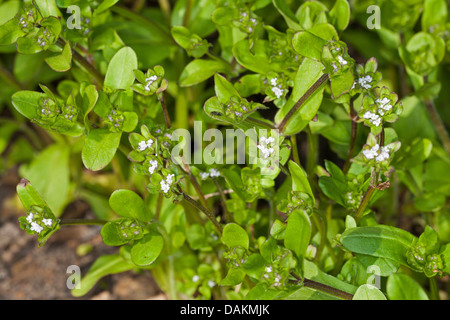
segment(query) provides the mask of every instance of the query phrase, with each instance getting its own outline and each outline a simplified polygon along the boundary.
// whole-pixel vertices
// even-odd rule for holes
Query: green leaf
[[[103,12],[104,12],[109,8],[115,5],[119,0],[104,0],[106,1],[102,1],[98,7],[94,10],[93,14],[94,16],[98,15]]]
[[[82,161],[86,168],[93,171],[97,171],[102,169],[108,165],[113,158],[120,143],[121,132],[112,132],[108,129],[102,128],[104,129],[94,129],[90,131],[86,139],[85,144],[82,150]]]
[[[179,81],[180,86],[185,87],[192,86],[202,82],[208,79],[217,73],[229,73],[230,69],[230,65],[224,61],[219,60],[194,59],[184,68],[180,76]]]
[[[133,262],[137,265],[142,266],[150,265],[157,259],[161,252],[164,246],[164,241],[162,236],[155,228],[151,228],[149,232],[142,238],[138,240],[132,245],[131,252],[131,258]]]
[[[315,202],[315,198],[308,180],[307,177],[306,173],[298,164],[291,160],[290,160],[288,164],[288,167],[291,174],[292,180],[292,190],[295,191],[300,191],[306,193],[310,195],[313,202],[314,204]]]
[[[19,37],[23,36],[25,33],[21,30],[19,26],[18,27],[19,20],[18,18],[14,18],[3,24],[1,25],[0,32],[0,45],[5,46],[5,45],[9,45],[15,43]]]
[[[253,278],[257,279],[261,276],[264,271],[264,269],[266,262],[264,258],[259,254],[251,254],[246,260],[242,266],[242,267],[246,274]]]
[[[149,210],[145,204],[143,199],[139,195],[132,191],[124,189],[120,189],[113,192],[109,199],[109,203],[111,207],[118,215],[122,217],[133,218],[137,219],[143,222],[149,222],[151,219],[151,215]]]
[[[350,6],[347,0],[337,0],[332,8],[329,13],[330,18],[330,22],[335,26],[338,31],[342,31],[346,29],[349,23],[350,19]]]
[[[84,295],[89,292],[100,279],[110,274],[114,274],[123,272],[132,269],[134,266],[125,260],[121,255],[117,254],[111,255],[105,255],[98,258],[91,267],[85,276],[81,280],[80,284],[80,288],[74,288],[70,293],[75,297],[80,297]]]
[[[390,300],[429,300],[429,299],[424,289],[412,278],[406,274],[396,273],[398,274],[392,274],[388,277],[386,287],[386,291],[387,295]]]
[[[337,34],[333,34],[329,32],[329,31],[325,33],[322,29],[326,28],[322,25],[318,25],[306,31],[300,31],[294,34],[292,41],[292,45],[295,51],[301,55],[305,57],[319,61],[321,60],[322,52],[323,47],[328,44],[328,41],[334,39],[332,38],[337,38]],[[330,34],[326,38],[319,36],[326,33]]]
[[[222,76],[218,74],[215,74],[214,76],[215,92],[218,99],[220,103],[228,103],[231,97],[236,96],[240,96],[238,92],[232,84]]]
[[[116,89],[129,89],[134,82],[135,78],[134,74],[134,70],[138,68],[137,56],[133,49],[129,47],[124,47],[117,52],[113,57],[110,62],[105,76],[104,85],[111,88]]]
[[[238,225],[234,223],[229,223],[224,227],[222,235],[222,242],[230,248],[238,247],[242,247],[246,249],[248,249],[249,245],[249,238],[247,233],[243,228]]]
[[[320,270],[314,262],[304,259],[304,277],[311,280],[322,283],[335,288],[346,292],[352,294],[356,293],[357,287],[341,280],[324,272]]]
[[[33,0],[33,2],[39,10],[40,14],[44,17],[47,17],[51,16],[56,17],[60,17],[62,16],[56,4],[55,0]]]
[[[85,86],[84,90],[79,90],[81,91],[82,101],[82,105],[81,105],[83,112],[83,121],[85,125],[86,128],[90,128],[89,123],[88,115],[94,108],[96,104],[99,97],[99,94],[97,90],[95,85],[90,85],[86,87]]]
[[[25,165],[20,168],[21,175],[29,181],[43,197],[52,211],[57,217],[61,215],[69,199],[70,181],[69,160],[70,154],[70,150],[68,146],[60,144],[53,144],[42,151],[29,165]]]
[[[227,273],[227,274],[225,278],[221,280],[219,284],[222,286],[234,286],[240,284],[244,279],[246,275],[246,273],[240,268],[230,268]]]
[[[411,249],[415,237],[408,232],[401,229],[385,225],[376,225],[378,226],[360,227],[348,229],[341,235],[341,243],[346,249],[352,252],[393,260],[403,265],[408,266],[407,255],[408,250]]]
[[[272,0],[272,2],[274,6],[283,17],[285,20],[289,28],[291,28],[295,30],[300,30],[302,29],[298,22],[298,21],[295,15],[291,10],[288,5],[288,3],[284,0]]]
[[[311,235],[311,223],[309,217],[304,210],[295,210],[289,215],[285,233],[284,240],[284,244],[286,248],[294,252],[297,257],[300,258],[305,256],[307,248],[309,244]]]
[[[448,9],[447,4],[445,0],[425,0],[423,7],[423,12],[421,20],[422,26],[422,30],[426,32],[433,33],[433,29],[440,26],[444,26],[447,21]]]
[[[383,293],[377,288],[375,286],[368,284],[364,284],[358,288],[353,297],[353,300],[387,300]]]
[[[71,68],[72,56],[72,51],[69,43],[67,42],[64,47],[61,53],[56,54],[49,57],[45,59],[45,60],[50,67],[55,71],[59,72],[63,72],[67,71]]]
[[[23,90],[24,91],[19,91],[15,93],[12,97],[12,104],[16,109],[20,113],[27,118],[31,120],[38,118],[37,111],[39,104],[40,99],[45,96],[43,93],[33,91],[29,91]]]
[[[278,125],[290,110],[307,91],[323,74],[323,64],[317,61],[311,59],[305,58],[298,70],[294,82],[294,87],[287,102],[277,113],[275,117],[275,121]],[[322,102],[323,93],[325,86],[322,86],[311,95],[296,112],[285,126],[284,133],[286,135],[291,135],[296,134],[303,130],[314,117],[316,114]]]
[[[26,211],[30,210],[32,206],[37,206],[42,208],[47,207],[47,205],[40,195],[27,179],[23,178],[17,186],[16,189],[18,195]]]
[[[349,69],[347,71],[334,76],[330,77],[330,84],[333,98],[335,99],[339,97],[343,94],[351,90],[352,87],[354,83],[354,79],[352,71]]]
[[[335,201],[341,205],[345,207],[346,205],[345,196],[347,192],[347,185],[340,181],[331,177],[325,176],[321,176],[319,180],[318,184],[323,193],[329,198]]]

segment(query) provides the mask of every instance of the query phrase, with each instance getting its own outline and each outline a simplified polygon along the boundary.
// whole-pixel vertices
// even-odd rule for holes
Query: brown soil
[[[79,299],[135,300],[140,299],[167,299],[161,291],[148,271],[140,273],[130,271],[105,277],[87,294],[80,298],[74,298],[67,287],[66,282],[71,273],[65,273],[70,265],[76,265],[80,267],[82,277],[86,273],[95,260],[103,254],[112,254],[118,252],[118,248],[106,246],[102,241],[99,226],[66,226],[52,236],[43,247],[38,247],[37,238],[27,234],[20,229],[18,219],[24,212],[19,200],[16,195],[15,188],[20,179],[17,174],[17,170],[13,169],[0,176],[0,299],[7,300],[52,299],[62,299],[66,300]],[[95,218],[87,205],[80,201],[69,205],[63,215],[64,218]],[[82,244],[92,244],[92,249],[89,253],[82,255],[77,254],[77,247]]]

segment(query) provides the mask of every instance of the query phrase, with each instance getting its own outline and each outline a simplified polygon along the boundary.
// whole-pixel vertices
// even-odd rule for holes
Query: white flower
[[[28,223],[32,223],[34,214],[31,212],[30,212],[26,219]]]
[[[277,84],[277,78],[272,78],[270,81],[270,82],[272,86],[276,86]]]
[[[43,219],[42,221],[44,224],[45,225],[49,227],[52,226],[53,222],[52,219]]]
[[[359,85],[364,88],[366,89],[370,89],[371,87],[370,83],[372,82],[373,78],[369,75],[367,75],[367,76],[359,78],[358,81]]]
[[[272,137],[267,138],[263,137],[261,137],[258,145],[257,146],[257,147],[261,152],[264,159],[266,159],[270,157],[274,152],[275,151],[272,145],[275,141],[276,140]]]
[[[363,154],[368,160],[372,160],[373,159],[378,155],[379,145],[377,144],[370,149],[363,150]]]
[[[33,222],[32,221],[30,230],[34,231],[38,233],[40,233],[43,229],[44,228],[35,222]]]
[[[210,169],[209,173],[211,177],[219,177],[221,176],[220,171],[217,170],[213,168],[211,169]]]
[[[138,149],[139,151],[143,151],[148,148],[151,148],[154,142],[152,139],[148,139],[147,141],[140,141],[138,145]]]
[[[386,147],[382,147],[379,154],[377,155],[376,160],[376,161],[380,162],[389,159],[389,149]]]
[[[242,115],[243,114],[237,111],[234,112],[234,113],[237,117],[241,117]]]
[[[377,162],[381,162],[386,160],[389,159],[389,150],[386,146],[380,148],[379,144],[374,145],[371,149],[363,150],[363,155],[369,160],[375,159]]]
[[[338,62],[342,65],[347,65],[348,62],[341,56],[339,54],[338,58]]]
[[[284,90],[279,88],[275,86],[271,88],[273,89],[272,90],[275,95],[277,98],[278,99],[283,95],[284,91]]]
[[[216,284],[213,280],[209,280],[208,282],[208,286],[211,287],[211,288],[215,286]]]
[[[152,174],[154,173],[157,168],[158,164],[156,160],[150,160],[150,167],[148,169],[149,173]]]
[[[338,68],[335,63],[332,63],[333,71],[336,72],[338,71]]]
[[[145,141],[140,141],[142,142],[139,142],[138,146],[138,150],[141,151],[145,150],[147,147],[147,145]]]
[[[204,180],[208,178],[209,177],[209,173],[207,172],[201,172],[199,173],[202,180]]]
[[[391,100],[385,97],[382,100],[378,99],[374,102],[376,102],[378,106],[378,112],[382,115],[384,115],[384,111],[389,111],[392,109]]]
[[[380,116],[376,114],[369,111],[367,111],[363,116],[364,119],[369,119],[369,122],[372,124],[376,126],[379,126],[381,124],[381,120]]]
[[[164,193],[168,193],[173,182],[174,174],[168,174],[166,178],[166,180],[161,180],[160,185],[161,185],[161,189]]]
[[[272,267],[266,267],[266,269],[265,269],[267,273],[273,272],[272,271]]]
[[[159,78],[155,75],[151,76],[145,79],[146,85],[144,89],[147,91],[150,91],[150,87],[154,81],[155,81]]]
[[[192,282],[195,282],[199,281],[200,277],[198,275],[194,275],[192,278]]]

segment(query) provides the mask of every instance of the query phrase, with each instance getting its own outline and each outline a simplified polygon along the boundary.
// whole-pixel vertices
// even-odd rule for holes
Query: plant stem
[[[441,119],[436,109],[434,102],[431,100],[426,100],[425,103],[427,109],[432,121],[433,122],[438,135],[447,153],[450,155],[450,139],[447,131],[444,124]]]
[[[356,221],[357,223],[362,216],[362,215],[369,202],[372,195],[375,190],[375,188],[371,185],[370,184],[368,188],[366,191],[356,213],[354,217]]]
[[[269,129],[275,129],[276,127],[272,124],[262,120],[255,118],[251,117],[247,117],[246,120],[248,122],[255,125]]]
[[[291,141],[292,153],[295,164],[296,163],[300,166],[301,166],[298,149],[296,135],[292,135],[290,139]]]
[[[212,179],[215,184],[218,191],[220,195],[220,199],[222,208],[224,215],[224,219],[226,222],[230,222],[234,221],[234,220],[230,212],[229,213],[226,206],[226,202],[227,200],[225,194],[220,184],[215,177],[212,177]]]
[[[156,220],[159,220],[160,214],[161,212],[163,199],[164,197],[162,193],[159,193],[158,196],[156,208],[155,217]]]
[[[103,87],[103,83],[104,79],[103,77],[97,69],[87,60],[76,50],[73,48],[71,48],[72,54],[72,58],[77,61],[80,65],[82,65],[85,70],[91,74],[95,81],[97,85],[100,89]],[[64,48],[65,44],[66,46],[66,41],[59,37],[56,43],[59,47]]]
[[[319,282],[314,281],[306,278],[302,279],[301,279],[296,275],[293,273],[290,274],[295,278],[296,278],[296,284],[300,284],[301,283],[306,287],[307,287],[327,293],[339,298],[347,300],[351,300],[353,299],[353,295],[344,291],[335,288],[324,284]]]
[[[167,128],[171,128],[171,122],[166,105],[164,99],[164,92],[160,92],[162,93],[158,95],[158,100],[160,101],[162,108],[166,124]]]
[[[207,217],[213,224],[221,236],[222,234],[222,227],[215,218],[214,214],[198,203],[188,195],[186,193],[182,192],[183,199],[188,203],[196,208],[200,211],[204,213]]]
[[[103,225],[107,223],[109,221],[98,219],[62,219],[64,220],[60,220],[59,224],[62,226],[63,225]]]
[[[437,282],[436,277],[431,277],[433,278],[429,278],[430,290],[430,296],[431,300],[440,300],[439,291],[437,284]]]
[[[353,103],[353,99],[350,99],[350,104],[349,108],[350,108],[351,129],[351,135],[349,149],[347,156],[347,159],[343,169],[345,175],[348,171],[350,167],[351,162],[350,161],[352,157],[354,150],[356,140],[357,132],[357,124],[354,120],[355,116],[356,116]]]
[[[0,77],[6,81],[4,82],[6,82],[17,90],[23,90],[25,89],[23,85],[18,81],[10,71],[6,68],[4,66],[1,62],[0,64]]]
[[[313,94],[317,90],[329,79],[329,74],[324,74],[312,85],[298,101],[289,111],[280,123],[278,124],[277,128],[282,132],[284,132],[286,124],[287,124],[290,119],[295,113]]]

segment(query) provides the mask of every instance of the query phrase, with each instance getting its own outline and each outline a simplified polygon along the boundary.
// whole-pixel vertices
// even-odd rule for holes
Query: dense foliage
[[[19,219],[21,228],[44,245],[50,236],[74,224],[99,224],[104,244],[117,247],[117,253],[100,257],[71,292],[77,297],[85,295],[104,275],[147,268],[170,299],[437,299],[446,296],[446,275],[450,273],[450,141],[445,127],[449,124],[449,36],[448,8],[445,0],[371,1],[224,0],[132,1],[54,0],[8,1],[0,3],[0,103],[0,150],[3,156],[0,173],[20,164],[17,193],[27,213]],[[91,220],[65,220],[65,207],[75,200],[87,201],[97,217]]]

